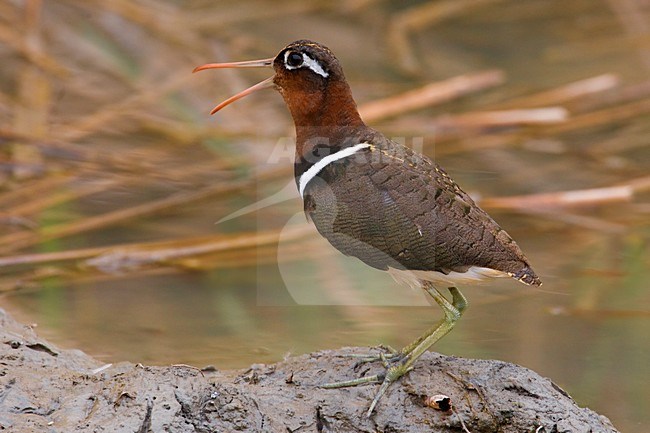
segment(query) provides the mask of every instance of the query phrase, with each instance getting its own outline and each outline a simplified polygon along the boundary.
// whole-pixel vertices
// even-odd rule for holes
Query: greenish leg
[[[453,313],[451,314],[458,317],[453,322],[459,320],[468,305],[468,301],[457,288],[453,287],[448,288],[448,289],[452,295],[452,304],[434,287],[429,283],[425,283],[428,284],[424,288],[434,299],[441,307],[445,313],[445,319],[450,311]],[[419,338],[403,348],[400,352],[405,357],[411,354],[415,348],[421,344],[427,337],[436,332],[436,331],[445,320],[443,319],[442,321],[437,323],[420,336]],[[438,339],[445,335],[447,333],[443,333]],[[438,340],[434,340],[433,344]]]
[[[380,388],[374,398],[367,413],[368,418],[370,416],[379,400],[383,395],[391,384],[413,369],[413,365],[418,358],[436,342],[449,332],[460,318],[467,307],[468,303],[466,299],[458,289],[450,286],[449,290],[452,295],[452,300],[451,304],[433,285],[427,283],[424,288],[433,298],[443,310],[445,317],[433,327],[426,332],[413,343],[406,348],[406,356],[396,365],[389,368],[386,372]]]
[[[416,340],[400,351],[400,358],[394,366],[388,366],[386,357],[380,357],[388,369],[384,374],[365,377],[348,381],[326,384],[324,388],[335,388],[359,385],[369,383],[382,383],[370,406],[366,416],[370,416],[379,400],[384,394],[390,385],[412,369],[416,360],[436,342],[449,332],[460,318],[468,305],[467,300],[457,288],[453,287],[448,288],[453,298],[451,303],[430,283],[425,282],[423,287],[442,309],[445,317]]]

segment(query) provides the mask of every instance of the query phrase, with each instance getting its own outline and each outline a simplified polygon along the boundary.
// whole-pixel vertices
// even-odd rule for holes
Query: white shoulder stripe
[[[361,143],[354,146],[345,148],[335,153],[326,156],[313,165],[301,175],[299,182],[299,192],[302,198],[303,197],[304,191],[308,183],[329,164],[336,161],[350,156],[362,149],[370,147],[371,143]]]

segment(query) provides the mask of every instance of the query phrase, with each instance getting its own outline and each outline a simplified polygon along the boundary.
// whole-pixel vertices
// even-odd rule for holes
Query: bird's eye
[[[297,52],[291,52],[287,55],[286,59],[286,63],[288,67],[295,68],[300,67],[303,63],[303,55]]]
[[[320,63],[308,55],[308,54],[297,51],[285,51],[284,56],[284,65],[287,70],[295,70],[301,68],[307,68],[322,77],[327,78],[329,74],[321,65]]]

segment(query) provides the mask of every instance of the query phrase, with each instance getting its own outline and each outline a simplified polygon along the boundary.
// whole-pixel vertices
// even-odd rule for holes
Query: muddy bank
[[[580,407],[563,391],[549,380],[521,367],[498,361],[463,359],[427,352],[417,364],[415,370],[387,392],[373,417],[367,419],[364,415],[377,385],[333,390],[319,389],[318,384],[379,372],[381,367],[378,363],[358,365],[344,354],[366,352],[368,348],[347,348],[336,351],[325,351],[294,357],[272,365],[255,365],[248,369],[236,371],[202,371],[186,366],[153,367],[124,363],[106,366],[77,350],[61,350],[40,338],[28,327],[16,322],[0,309],[0,430],[16,432],[278,432],[462,432],[461,418],[470,432],[617,432],[607,418]],[[446,394],[451,398],[455,412],[445,412],[425,406],[422,399],[435,394]]]

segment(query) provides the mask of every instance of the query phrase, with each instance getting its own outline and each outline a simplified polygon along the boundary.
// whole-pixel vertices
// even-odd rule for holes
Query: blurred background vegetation
[[[449,0],[396,2],[369,0],[307,2],[300,0],[266,1],[56,0],[0,1],[0,305],[64,348],[79,348],[106,362],[183,363],[241,369],[255,362],[274,362],[286,355],[346,345],[407,344],[433,322],[439,311],[422,304],[422,298],[384,275],[336,252],[305,223],[292,179],[291,120],[279,96],[270,90],[243,99],[211,118],[207,113],[216,103],[269,75],[269,70],[190,72],[202,63],[271,57],[292,40],[307,38],[327,44],[340,58],[366,122],[392,137],[400,137],[436,159],[517,240],[546,284],[537,290],[506,281],[464,290],[473,306],[455,330],[434,349],[459,356],[493,358],[519,363],[553,379],[582,404],[610,417],[620,431],[647,431],[650,366],[649,216],[650,160],[650,3],[646,0]],[[221,218],[271,195],[273,204],[214,225]]]

